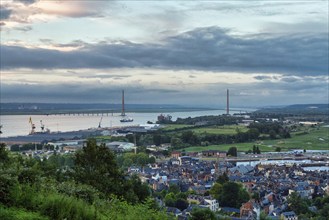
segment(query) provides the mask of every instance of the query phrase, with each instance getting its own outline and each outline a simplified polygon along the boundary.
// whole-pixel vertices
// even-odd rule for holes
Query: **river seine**
[[[101,120],[101,127],[111,127],[146,124],[149,121],[156,123],[157,117],[160,113],[135,113],[131,112],[127,113],[127,117],[132,118],[133,122],[120,123],[122,116],[118,113],[100,116],[102,115],[92,115],[44,115],[0,115],[0,124],[3,126],[1,130],[2,132],[1,137],[8,137],[22,135],[28,135],[31,129],[31,126],[29,122],[30,118],[36,127],[35,131],[41,131],[41,122],[52,132],[76,131],[91,128],[97,128]],[[220,115],[225,113],[225,110],[209,110],[207,111],[176,112],[167,113],[163,113],[172,115],[172,120],[176,120],[178,118],[183,118],[210,115]],[[239,110],[231,109],[231,113],[241,112]],[[255,109],[247,109],[244,111],[250,112],[255,111]]]

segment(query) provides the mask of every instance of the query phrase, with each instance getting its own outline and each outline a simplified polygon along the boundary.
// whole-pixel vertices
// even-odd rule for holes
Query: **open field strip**
[[[259,147],[262,152],[266,152],[275,151],[275,147],[281,147],[282,151],[285,151],[293,149],[319,150],[329,150],[329,128],[325,127],[320,127],[319,129],[315,128],[313,129],[309,129],[309,133],[302,134],[298,134],[292,133],[291,138],[285,139],[265,140],[253,142],[244,143],[224,144],[220,145],[198,146],[194,146],[183,149],[187,152],[197,152],[207,150],[220,150],[227,151],[231,147],[237,147],[239,152],[247,151],[255,145]]]

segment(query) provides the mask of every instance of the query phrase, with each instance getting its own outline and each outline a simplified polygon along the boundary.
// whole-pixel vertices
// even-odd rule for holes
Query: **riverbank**
[[[67,114],[112,114],[121,113],[122,109],[122,104],[73,104],[39,103],[1,103],[0,115],[44,115]],[[195,111],[216,110],[216,108],[208,107],[183,106],[179,105],[159,104],[126,104],[125,109],[126,113],[134,112],[141,113],[148,113],[152,112],[156,113],[169,112],[184,112]]]

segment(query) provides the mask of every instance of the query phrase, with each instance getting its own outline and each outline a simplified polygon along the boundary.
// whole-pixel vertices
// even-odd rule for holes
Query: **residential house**
[[[298,220],[298,216],[296,215],[294,211],[289,211],[291,212],[283,212],[281,215],[281,216],[283,219],[284,220]]]
[[[181,156],[181,152],[177,151],[173,151],[171,154],[172,159],[173,158],[177,158],[177,159]]]
[[[204,199],[205,202],[209,204],[209,208],[210,210],[215,212],[216,211],[219,209],[219,205],[218,201],[210,196],[205,196]]]

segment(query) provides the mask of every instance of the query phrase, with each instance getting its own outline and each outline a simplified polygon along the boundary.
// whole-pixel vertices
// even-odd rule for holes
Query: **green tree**
[[[258,219],[263,220],[271,220],[270,216],[269,218],[266,213],[262,211],[260,214],[260,218]]]
[[[150,156],[152,157],[149,157],[148,163],[152,164],[156,162],[156,158],[154,156]]]
[[[185,210],[188,206],[189,204],[187,200],[181,198],[177,198],[175,205],[175,207],[181,210],[181,211]]]
[[[260,199],[260,193],[259,192],[255,192],[252,194],[252,198],[256,200],[257,201],[261,200]]]
[[[230,147],[227,153],[229,155],[235,157],[237,156],[237,148],[235,147]]]
[[[159,134],[154,134],[153,137],[153,143],[157,146],[161,145],[162,141],[161,135]]]
[[[33,184],[39,182],[37,181],[40,177],[40,170],[39,170],[35,168],[27,168],[23,170],[22,170],[18,176],[18,181],[21,183]]]
[[[174,193],[171,192],[167,194],[164,199],[166,206],[171,207],[175,207],[176,203],[176,197]]]
[[[117,166],[114,153],[107,148],[104,144],[98,146],[95,139],[88,139],[86,144],[81,151],[77,152],[74,159],[74,176],[77,181],[86,184],[90,185],[94,187],[107,195],[113,194],[122,195],[123,177]]]
[[[174,148],[181,148],[183,145],[183,143],[181,139],[176,137],[172,137],[171,140],[171,146]]]
[[[329,203],[325,204],[323,208],[322,208],[320,212],[320,216],[324,217],[328,217],[329,215]]]
[[[8,162],[9,160],[9,158],[8,153],[6,149],[6,145],[4,143],[0,143],[0,163],[4,164]]]
[[[253,154],[256,154],[257,149],[256,151],[256,147],[257,146],[253,145]]]
[[[215,199],[219,200],[220,199],[220,195],[222,194],[223,187],[220,183],[216,182],[212,187],[209,192],[211,196],[212,195]]]
[[[307,200],[302,198],[301,197],[298,193],[294,192],[290,194],[288,198],[288,204],[289,208],[295,212],[295,213],[299,215],[300,214],[304,214],[308,212],[308,207]]]
[[[180,191],[180,187],[176,184],[170,184],[169,186],[169,190],[167,191],[174,193],[174,194],[178,194]]]
[[[250,129],[249,129],[248,133],[251,139],[258,139],[258,138],[260,134],[259,130],[256,128],[252,128]]]
[[[148,155],[145,153],[138,153],[137,155],[137,159],[136,164],[137,164],[143,167],[144,166],[148,163],[149,159]]]
[[[140,203],[146,200],[146,198],[150,196],[150,189],[147,184],[141,182],[140,178],[136,175],[132,175],[128,182],[128,184],[129,188],[133,190],[134,193],[137,197]]]
[[[256,148],[256,154],[261,154],[261,152],[258,146]]]
[[[198,137],[193,131],[189,130],[190,131],[185,131],[181,134],[181,138],[184,144],[185,143],[190,144],[190,145],[194,145],[199,144],[199,140]]]
[[[281,147],[276,147],[275,150],[277,152],[281,152]]]
[[[217,178],[216,182],[220,184],[223,184],[229,181],[229,177],[228,177],[226,172],[225,172]]]
[[[275,129],[274,131],[273,129],[269,131],[269,135],[271,139],[276,139],[277,133],[276,134]]]
[[[216,196],[216,193],[214,198],[218,198],[219,202],[221,206],[226,206],[238,208],[244,203],[248,201],[250,197],[248,193],[242,186],[243,185],[233,182],[227,182],[222,185],[222,190],[218,190],[221,187],[217,186],[217,191],[221,192]]]
[[[191,220],[216,220],[216,216],[215,215],[210,209],[206,208],[207,209],[203,209],[195,208],[197,209],[193,209],[191,213]]]

